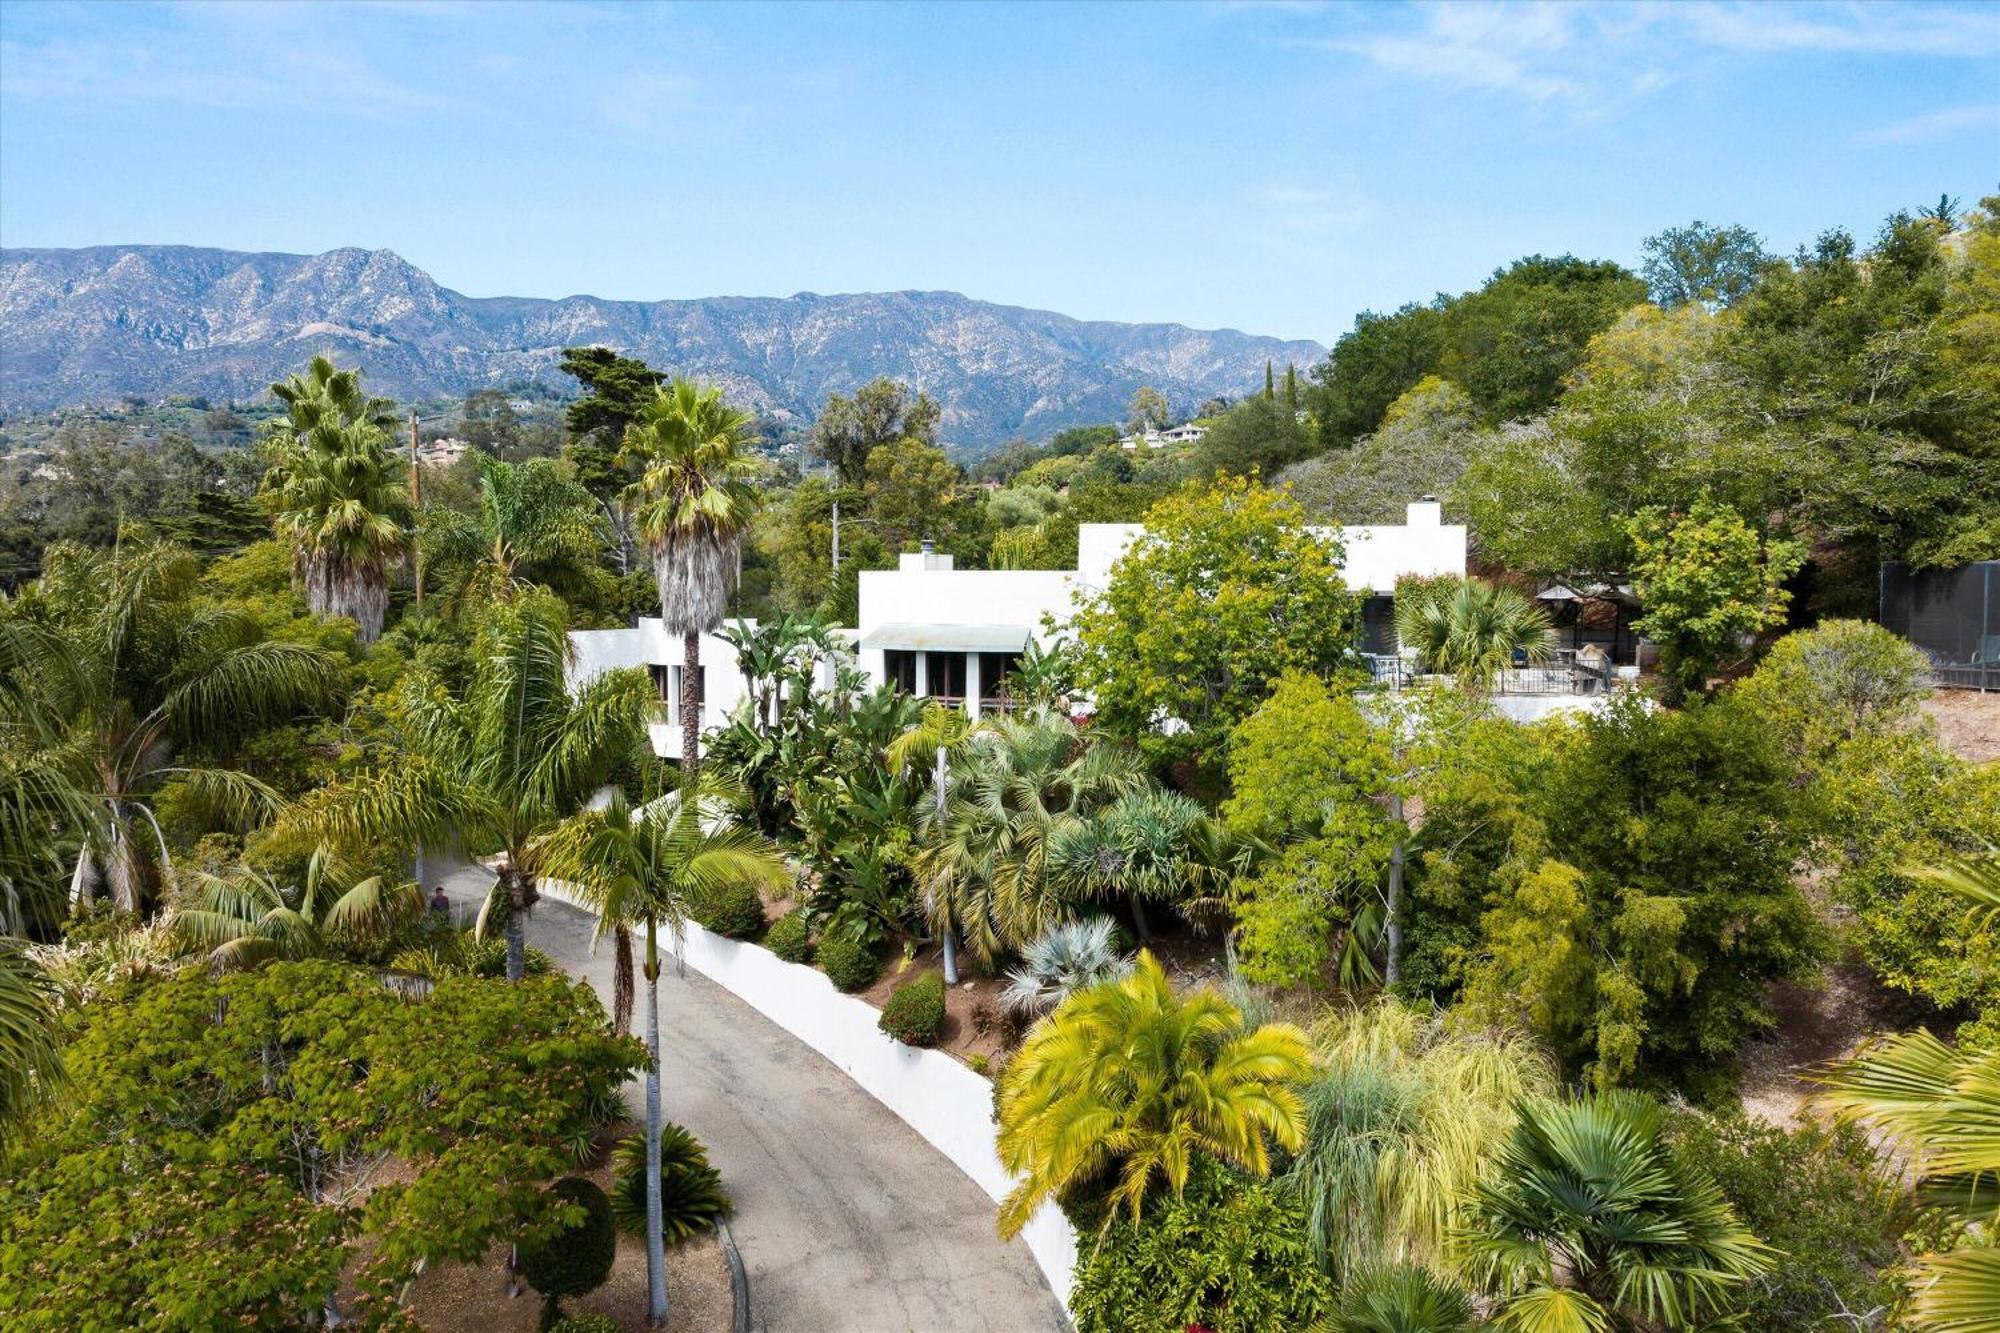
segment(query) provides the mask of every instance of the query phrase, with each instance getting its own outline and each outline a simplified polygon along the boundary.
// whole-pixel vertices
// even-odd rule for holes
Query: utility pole
[[[422,501],[421,496],[420,466],[418,457],[419,437],[419,415],[412,409],[409,420],[410,440],[410,490],[414,525],[416,511],[420,509]],[[415,586],[415,605],[420,611],[423,605],[423,565],[420,549],[416,549],[413,541],[413,563]]]

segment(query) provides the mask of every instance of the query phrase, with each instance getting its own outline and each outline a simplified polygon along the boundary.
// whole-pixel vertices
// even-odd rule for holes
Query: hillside
[[[430,398],[526,378],[568,384],[554,369],[561,348],[582,344],[606,344],[660,366],[722,383],[737,400],[782,418],[809,419],[828,397],[884,373],[923,388],[943,403],[945,438],[974,448],[1019,435],[1041,437],[1065,426],[1121,418],[1136,387],[1152,383],[1182,411],[1215,394],[1238,395],[1261,383],[1266,360],[1306,367],[1325,354],[1318,344],[1170,325],[1080,321],[1059,314],[981,302],[948,291],[636,302],[574,296],[560,299],[470,298],[446,288],[389,250],[344,249],[308,256],[169,246],[0,250],[0,411],[27,411],[141,395],[189,394],[248,400],[318,350],[366,367],[371,389],[398,398]]]

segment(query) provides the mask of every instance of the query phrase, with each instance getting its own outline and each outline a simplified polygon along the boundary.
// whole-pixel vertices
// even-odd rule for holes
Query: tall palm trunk
[[[941,745],[936,749],[935,774],[935,796],[939,833],[942,839],[948,811],[948,771],[947,748]],[[942,929],[943,976],[946,986],[956,986],[959,982],[954,924],[947,909]]]
[[[665,1276],[660,1136],[662,1127],[661,1056],[658,985],[660,971],[656,921],[649,915],[646,920],[647,1037],[646,1041],[649,1058],[645,1076],[646,1170],[646,1229],[649,1308],[649,1324],[654,1327],[664,1327],[669,1313]]]
[[[506,977],[511,982],[521,981],[525,972],[525,924],[527,912],[535,900],[529,877],[516,869],[511,853],[507,866],[501,870],[508,908],[506,927]]]
[[[1400,791],[1391,794],[1389,801],[1389,815],[1395,826],[1387,876],[1385,938],[1385,984],[1392,987],[1400,981],[1400,968],[1403,949],[1403,928],[1401,918],[1401,904],[1404,875],[1406,831],[1404,824],[1403,798]]]
[[[684,783],[692,784],[697,774],[699,765],[699,743],[701,716],[700,691],[700,630],[688,630],[683,635],[683,667],[680,704],[682,735],[682,766]]]

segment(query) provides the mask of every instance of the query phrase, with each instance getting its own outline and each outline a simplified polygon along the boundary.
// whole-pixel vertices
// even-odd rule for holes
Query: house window
[[[927,682],[930,696],[945,701],[956,702],[964,700],[966,690],[966,655],[962,652],[934,652],[928,653]]]
[[[1023,654],[1019,652],[982,652],[980,656],[980,686],[982,707],[999,708],[1009,701],[1008,678],[1015,671]]]
[[[884,673],[887,681],[896,691],[907,694],[914,694],[916,690],[916,661],[917,655],[914,651],[898,649],[884,650]]]
[[[1394,626],[1394,599],[1391,595],[1373,594],[1365,599],[1362,606],[1361,638],[1363,651],[1370,654],[1392,656],[1398,653],[1398,641]]]
[[[671,702],[672,696],[670,682],[669,667],[655,664],[649,666],[648,670],[655,686],[657,697],[663,701]]]
[[[683,666],[674,665],[667,668],[669,693],[668,698],[671,713],[675,721],[679,722],[679,712],[684,675]],[[707,666],[698,668],[695,685],[698,706],[705,704],[706,698],[706,682]]]

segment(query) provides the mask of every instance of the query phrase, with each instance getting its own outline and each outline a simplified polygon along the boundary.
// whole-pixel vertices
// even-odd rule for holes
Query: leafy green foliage
[[[1220,472],[1238,476],[1272,478],[1311,451],[1307,430],[1281,401],[1254,395],[1237,404],[1210,426],[1200,443],[1197,461],[1200,471],[1210,474]]]
[[[1078,1333],[1180,1333],[1196,1325],[1223,1333],[1259,1333],[1263,1329],[1312,1327],[1332,1302],[1332,1287],[1316,1267],[1303,1241],[1300,1208],[1283,1200],[1271,1186],[1207,1161],[1195,1165],[1185,1192],[1153,1199],[1138,1218],[1116,1217],[1097,1243],[1081,1254],[1069,1303]]]
[[[1670,1328],[1699,1328],[1723,1313],[1746,1283],[1773,1268],[1772,1252],[1744,1227],[1710,1177],[1676,1155],[1663,1135],[1664,1115],[1658,1106],[1639,1094],[1619,1091],[1580,1101],[1526,1103],[1493,1171],[1478,1187],[1470,1246],[1476,1266],[1501,1285],[1504,1295],[1495,1327],[1522,1333],[1605,1327],[1614,1319]]]
[[[1515,664],[1539,667],[1553,656],[1556,638],[1548,616],[1541,606],[1514,588],[1478,579],[1444,579],[1422,583],[1405,579],[1395,598],[1396,637],[1403,650],[1415,652],[1420,670],[1449,675],[1460,688],[1477,693],[1491,689]]]
[[[1186,1188],[1192,1163],[1210,1157],[1260,1178],[1270,1171],[1271,1143],[1295,1152],[1303,1141],[1303,1107],[1292,1086],[1310,1068],[1305,1034],[1285,1023],[1247,1029],[1240,1011],[1212,989],[1178,997],[1156,959],[1142,951],[1130,976],[1077,992],[1037,1027],[1007,1068],[997,1094],[1000,1158],[1019,1183],[1001,1205],[999,1223],[1003,1239],[1017,1234],[1046,1200],[1086,1212],[1101,1199],[1106,1221],[1121,1210],[1136,1219],[1156,1183],[1177,1196]]]
[[[621,1327],[612,1316],[592,1314],[567,1316],[559,1320],[550,1328],[549,1333],[622,1333]]]
[[[763,942],[765,947],[781,960],[794,963],[808,962],[812,952],[810,923],[801,909],[794,908],[769,926]]]
[[[530,1233],[518,1246],[518,1265],[527,1283],[546,1298],[540,1324],[545,1330],[554,1326],[559,1319],[561,1298],[584,1295],[600,1286],[608,1276],[617,1250],[611,1203],[602,1189],[588,1179],[572,1176],[558,1180],[547,1191],[557,1214],[547,1234]]]
[[[1731,305],[1752,289],[1771,259],[1757,235],[1741,225],[1712,226],[1697,220],[1685,226],[1669,228],[1646,239],[1642,246],[1645,256],[1641,271],[1655,304],[1665,310],[1696,303],[1712,308]]]
[[[816,962],[838,988],[848,992],[860,991],[872,984],[880,971],[880,961],[874,945],[866,940],[835,934],[821,937],[816,952]]]
[[[753,884],[741,881],[719,885],[705,893],[694,904],[694,918],[706,929],[733,939],[754,939],[764,931],[766,919],[762,898]]]
[[[878,1022],[880,1030],[906,1045],[928,1047],[935,1045],[940,1035],[945,1018],[945,990],[942,974],[927,972],[922,976],[896,987],[883,1007]]]
[[[1416,1265],[1398,1264],[1363,1270],[1343,1286],[1330,1326],[1337,1333],[1468,1333],[1476,1327],[1471,1299],[1460,1286]]]
[[[1080,684],[1096,698],[1098,724],[1135,742],[1149,758],[1219,767],[1230,728],[1255,709],[1274,682],[1289,669],[1328,678],[1350,660],[1357,605],[1339,572],[1343,553],[1337,539],[1312,533],[1292,499],[1248,480],[1219,479],[1211,485],[1191,484],[1148,510],[1145,534],[1114,566],[1107,589],[1077,610],[1073,626],[1082,649]]]
[[[1659,508],[1644,510],[1632,520],[1634,593],[1646,610],[1633,628],[1661,645],[1661,668],[1688,690],[1704,690],[1708,676],[1744,639],[1782,622],[1790,597],[1783,584],[1806,558],[1803,546],[1793,542],[1761,538],[1728,506],[1704,498],[1694,503],[1685,514],[1671,515]]]
[[[664,1236],[667,1245],[678,1245],[706,1231],[729,1213],[730,1203],[717,1171],[709,1164],[705,1148],[683,1126],[667,1121],[660,1130],[660,1179]],[[646,1190],[647,1156],[644,1136],[636,1134],[622,1138],[613,1150],[614,1186],[610,1204],[619,1228],[633,1234],[643,1234],[647,1224]]]
[[[1736,1114],[1710,1114],[1688,1111],[1670,1115],[1665,1136],[1678,1160],[1713,1179],[1746,1227],[1781,1255],[1774,1265],[1730,1300],[1742,1328],[1769,1333],[1833,1326],[1843,1317],[1897,1309],[1906,1298],[1899,1239],[1913,1221],[1887,1161],[1852,1124],[1829,1127],[1808,1116],[1792,1128],[1780,1128]]]
[[[1443,496],[1453,491],[1474,454],[1488,447],[1488,437],[1479,424],[1475,406],[1462,388],[1429,374],[1389,405],[1376,429],[1347,448],[1335,448],[1277,474],[1276,483],[1288,487],[1314,521],[1345,524],[1402,523],[1410,501],[1425,495]]]
[[[93,1005],[69,1054],[79,1093],[68,1106],[48,1112],[0,1172],[0,1322],[27,1327],[92,1327],[106,1309],[129,1311],[156,1327],[192,1330],[229,1326],[292,1326],[312,1322],[366,1230],[373,1252],[361,1269],[362,1316],[393,1322],[392,1294],[422,1261],[471,1260],[542,1214],[541,1182],[565,1166],[568,1146],[594,1097],[622,1083],[644,1058],[636,1043],[612,1036],[589,989],[553,978],[511,985],[468,979],[443,980],[426,998],[407,998],[351,966],[311,961],[216,977],[199,968],[138,986],[124,1002]],[[377,1186],[357,1210],[343,1187],[350,1175],[385,1154],[407,1162],[408,1178]],[[100,1261],[115,1237],[121,1261]]]

